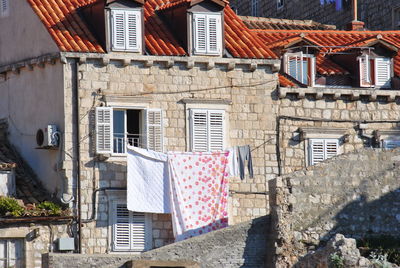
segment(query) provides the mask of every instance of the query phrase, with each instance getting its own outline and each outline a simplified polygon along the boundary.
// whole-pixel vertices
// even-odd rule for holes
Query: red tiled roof
[[[280,73],[279,75],[278,73],[279,82],[280,86],[285,87],[297,87],[299,86],[290,80],[284,75]]]
[[[100,45],[83,20],[77,13],[77,9],[101,0],[27,0],[47,29],[61,51],[76,52],[87,52],[106,53]],[[277,58],[276,54],[270,50],[258,36],[247,28],[236,14],[227,6],[225,9],[225,46],[231,55],[238,58]],[[152,55],[185,56],[187,53],[174,36],[173,33],[154,11],[169,2],[168,0],[147,0],[144,6],[145,42],[147,51]],[[176,0],[179,2],[188,0]]]
[[[270,18],[247,16],[240,16],[246,26],[251,29],[276,30],[328,30],[328,29],[332,30],[336,29],[336,26],[323,24],[310,20],[296,20],[284,19]]]
[[[304,34],[307,41],[310,41],[320,47],[320,53],[317,58],[317,71],[322,74],[345,74],[348,72],[340,66],[329,60],[325,55],[341,49],[340,47],[345,47],[346,51],[350,47],[360,47],[367,46],[379,36],[379,40],[384,41],[398,48],[400,47],[400,31],[348,31],[330,30],[310,31],[288,30],[251,30],[255,33],[266,43],[268,47],[272,49],[282,47],[285,43],[289,43],[295,39],[299,39],[299,34]],[[394,58],[394,71],[396,76],[400,76],[400,52],[399,50]]]

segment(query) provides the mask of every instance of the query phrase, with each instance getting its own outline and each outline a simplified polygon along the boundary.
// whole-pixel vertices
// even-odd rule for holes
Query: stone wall
[[[122,267],[127,261],[139,259],[165,261],[194,261],[200,264],[200,268],[213,268],[217,267],[232,268],[254,268],[267,267],[266,260],[268,249],[267,245],[269,225],[269,217],[265,216],[260,218],[200,236],[183,241],[144,253],[140,255],[118,255],[110,254],[106,255],[52,254],[45,255],[45,268],[60,268],[64,267],[73,268],[90,268],[94,267],[111,268]]]
[[[285,0],[283,8],[277,9],[276,0],[266,0],[264,1],[259,1],[259,16],[266,17],[288,19],[313,20],[321,23],[337,25],[338,29],[345,29],[346,25],[353,19],[351,4],[352,0],[343,0],[344,6],[343,10],[337,11],[334,3],[321,5],[319,0]],[[375,30],[398,30],[398,23],[399,17],[395,15],[395,10],[398,10],[400,6],[397,0],[384,1],[386,0],[365,0],[358,3],[358,20],[365,22],[368,29]],[[251,15],[250,1],[244,0],[235,0],[230,4],[235,6],[239,15]]]
[[[59,223],[47,223],[43,224],[37,223],[28,224],[15,224],[11,226],[9,225],[2,225],[0,228],[0,239],[19,239],[23,240],[25,265],[26,268],[42,268],[42,254],[50,252],[57,252],[57,247],[56,243],[58,238],[69,237],[68,226],[67,224]],[[35,235],[35,229],[37,233]]]
[[[275,121],[274,117],[277,107],[274,100],[270,97],[277,84],[275,61],[259,60],[196,58],[191,66],[191,60],[173,57],[134,56],[130,58],[113,60],[110,54],[111,60],[103,61],[102,56],[80,62],[77,68],[78,74],[76,78],[79,90],[80,113],[80,137],[82,208],[83,219],[88,219],[92,213],[92,194],[95,188],[113,187],[126,188],[126,157],[112,155],[107,161],[99,161],[94,154],[94,132],[95,126],[93,119],[95,107],[102,105],[113,105],[103,100],[120,97],[127,98],[121,106],[128,107],[137,107],[158,108],[163,110],[164,130],[164,151],[189,151],[188,120],[187,116],[188,106],[181,100],[190,99],[199,107],[224,109],[226,113],[226,147],[249,144],[252,150],[254,178],[247,177],[243,180],[236,178],[230,178],[230,224],[235,224],[268,214],[267,180],[274,177],[278,172],[275,154]],[[110,211],[107,205],[111,199],[116,198],[113,191],[99,195],[98,209],[95,222],[86,223],[83,229],[83,253],[104,253],[110,251]],[[65,108],[68,114],[65,124],[65,148],[74,148],[73,119],[68,112],[74,113],[69,100],[73,100],[75,61],[71,59],[65,66],[65,97],[66,101]],[[153,248],[165,245],[172,241],[171,225],[165,216],[153,216]],[[74,163],[66,154],[63,166],[72,186],[75,172]]]
[[[354,153],[346,154],[309,168],[270,181],[271,201],[271,208],[276,238],[280,242],[276,251],[278,263],[293,265],[298,257],[305,254],[308,246],[318,244],[322,241],[326,241],[336,233],[341,233],[349,237],[359,238],[364,236],[383,235],[398,235],[400,231],[400,182],[398,178],[400,174],[400,150],[388,151],[364,149]]]

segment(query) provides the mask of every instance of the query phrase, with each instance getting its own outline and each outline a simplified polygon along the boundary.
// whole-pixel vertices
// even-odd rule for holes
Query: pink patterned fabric
[[[168,157],[170,171],[171,207],[175,239],[178,241],[199,235],[228,226],[228,191],[227,168],[229,152],[197,153],[185,153],[169,152]]]

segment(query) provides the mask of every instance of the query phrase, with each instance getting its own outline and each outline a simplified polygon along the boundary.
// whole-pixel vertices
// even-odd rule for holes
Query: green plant
[[[392,267],[391,263],[388,262],[387,258],[387,254],[382,254],[378,251],[372,251],[370,254],[371,261],[374,266],[378,268],[390,268]]]
[[[45,201],[41,203],[36,207],[39,209],[44,210],[49,213],[47,214],[49,215],[56,216],[61,215],[62,211],[61,207],[58,205],[52,202],[48,201]]]
[[[16,199],[8,197],[0,197],[0,215],[3,216],[13,216],[18,217],[23,215],[24,213],[24,208],[20,205]]]
[[[329,257],[329,263],[331,268],[343,268],[344,266],[344,261],[343,257],[339,255],[339,254],[335,252],[336,253],[332,253]]]
[[[366,237],[362,239],[357,241],[357,244],[360,249],[360,251],[364,257],[370,257],[371,253],[375,255],[387,256],[387,261],[395,264],[400,266],[400,238],[387,235],[379,235],[381,236]]]

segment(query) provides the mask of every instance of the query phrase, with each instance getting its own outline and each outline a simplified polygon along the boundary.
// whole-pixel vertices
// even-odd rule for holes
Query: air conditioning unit
[[[46,126],[46,127],[38,129],[37,133],[36,134],[36,141],[39,148],[43,148],[45,149],[58,147],[59,143],[59,134],[57,126],[53,124],[50,124]]]

